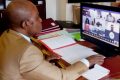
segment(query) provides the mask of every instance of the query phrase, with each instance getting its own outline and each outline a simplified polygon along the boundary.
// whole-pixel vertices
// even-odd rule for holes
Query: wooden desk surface
[[[105,60],[102,66],[110,70],[110,75],[109,73],[110,76],[114,74],[119,72],[120,73],[120,55],[116,55],[118,56],[114,56],[105,58]],[[97,47],[95,45],[90,43],[86,41],[79,41],[78,43],[82,45],[86,46],[90,48],[94,49]],[[76,80],[87,80],[85,78],[81,77],[80,77]],[[63,61],[65,65],[67,66],[71,65],[69,64],[63,60],[62,63]],[[116,76],[119,76],[120,79],[120,74],[118,75]],[[106,79],[102,79],[100,80],[104,80]]]
[[[120,55],[114,56],[113,57],[109,57],[105,59],[104,63],[102,64],[102,66],[110,70],[110,74],[104,78],[100,80],[106,80],[106,77],[109,77],[109,78],[117,78],[117,80],[120,80]],[[112,79],[109,79],[112,80]],[[116,79],[115,80],[116,80]]]
[[[103,66],[108,69],[110,70],[110,75],[111,75],[115,73],[120,72],[120,55],[115,56],[106,58],[102,66]]]
[[[120,55],[118,55],[114,56],[105,58],[105,60],[102,66],[103,66],[108,69],[110,70],[110,74],[117,73],[115,72],[120,72]],[[84,42],[81,41],[79,42],[78,43],[85,46],[86,46],[90,48],[95,49],[96,46],[95,45],[90,43],[86,41],[82,41]]]
[[[111,76],[111,77],[115,75],[112,75],[119,72],[119,76],[117,73],[117,78],[118,76],[120,80],[120,55],[116,55],[118,56],[114,56],[105,58],[105,60],[103,64],[101,65],[104,67],[110,70],[110,74],[107,76]],[[90,48],[94,49],[97,47],[95,45],[90,43],[86,41],[79,41],[81,42],[77,42],[80,44],[86,46]],[[70,64],[69,64],[63,60],[61,60],[64,65],[66,66],[70,66]],[[88,80],[83,77],[80,77],[76,80]],[[104,78],[102,79],[100,80],[107,80]]]
[[[118,56],[114,56],[105,58],[105,60],[103,64],[101,65],[104,67],[110,70],[110,74],[107,76],[109,76],[113,77],[114,75],[114,74],[119,73],[119,74],[117,74],[117,78],[118,76],[120,80],[120,77],[120,55],[116,55]],[[79,41],[81,42],[77,42],[80,44],[86,46],[90,48],[95,49],[96,46],[95,45],[85,41]],[[85,78],[81,77],[76,80],[87,80]],[[106,80],[104,78],[100,80]]]
[[[109,80],[109,79],[105,79],[109,77],[111,78],[118,78],[117,80],[120,80],[120,55],[111,57],[105,59],[104,63],[103,64],[102,66],[110,70],[110,74],[107,76],[99,80]],[[80,77],[77,80],[87,80],[87,79],[85,79],[84,77]],[[112,80],[112,79],[110,79],[110,80]],[[115,80],[116,80],[116,79]]]

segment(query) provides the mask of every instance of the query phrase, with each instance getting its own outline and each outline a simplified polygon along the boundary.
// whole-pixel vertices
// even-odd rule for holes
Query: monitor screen
[[[101,47],[107,50],[113,50],[113,52],[117,50],[118,52],[120,48],[120,42],[119,44],[120,40],[120,9],[117,9],[117,7],[104,6],[102,5],[92,4],[82,3],[81,6],[81,24],[82,36],[84,39],[93,43],[100,47]]]

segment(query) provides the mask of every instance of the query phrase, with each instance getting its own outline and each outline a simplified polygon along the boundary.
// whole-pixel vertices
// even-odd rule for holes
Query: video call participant
[[[109,13],[106,17],[106,21],[111,22],[115,22],[115,18],[109,11]]]

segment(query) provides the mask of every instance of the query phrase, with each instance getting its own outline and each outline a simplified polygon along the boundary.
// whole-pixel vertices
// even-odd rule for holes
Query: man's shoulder
[[[8,31],[6,30],[0,37],[1,48],[3,46],[5,46],[3,47],[9,51],[10,49],[10,51],[13,50],[15,51],[13,52],[17,51],[21,51],[20,52],[24,50],[31,45],[30,43],[21,36],[17,34],[17,33],[13,31],[9,31],[8,29]]]

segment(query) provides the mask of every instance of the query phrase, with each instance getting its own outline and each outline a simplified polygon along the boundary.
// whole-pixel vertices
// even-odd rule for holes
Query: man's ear
[[[32,26],[32,22],[29,20],[26,20],[22,21],[22,28],[26,29],[27,28]]]

